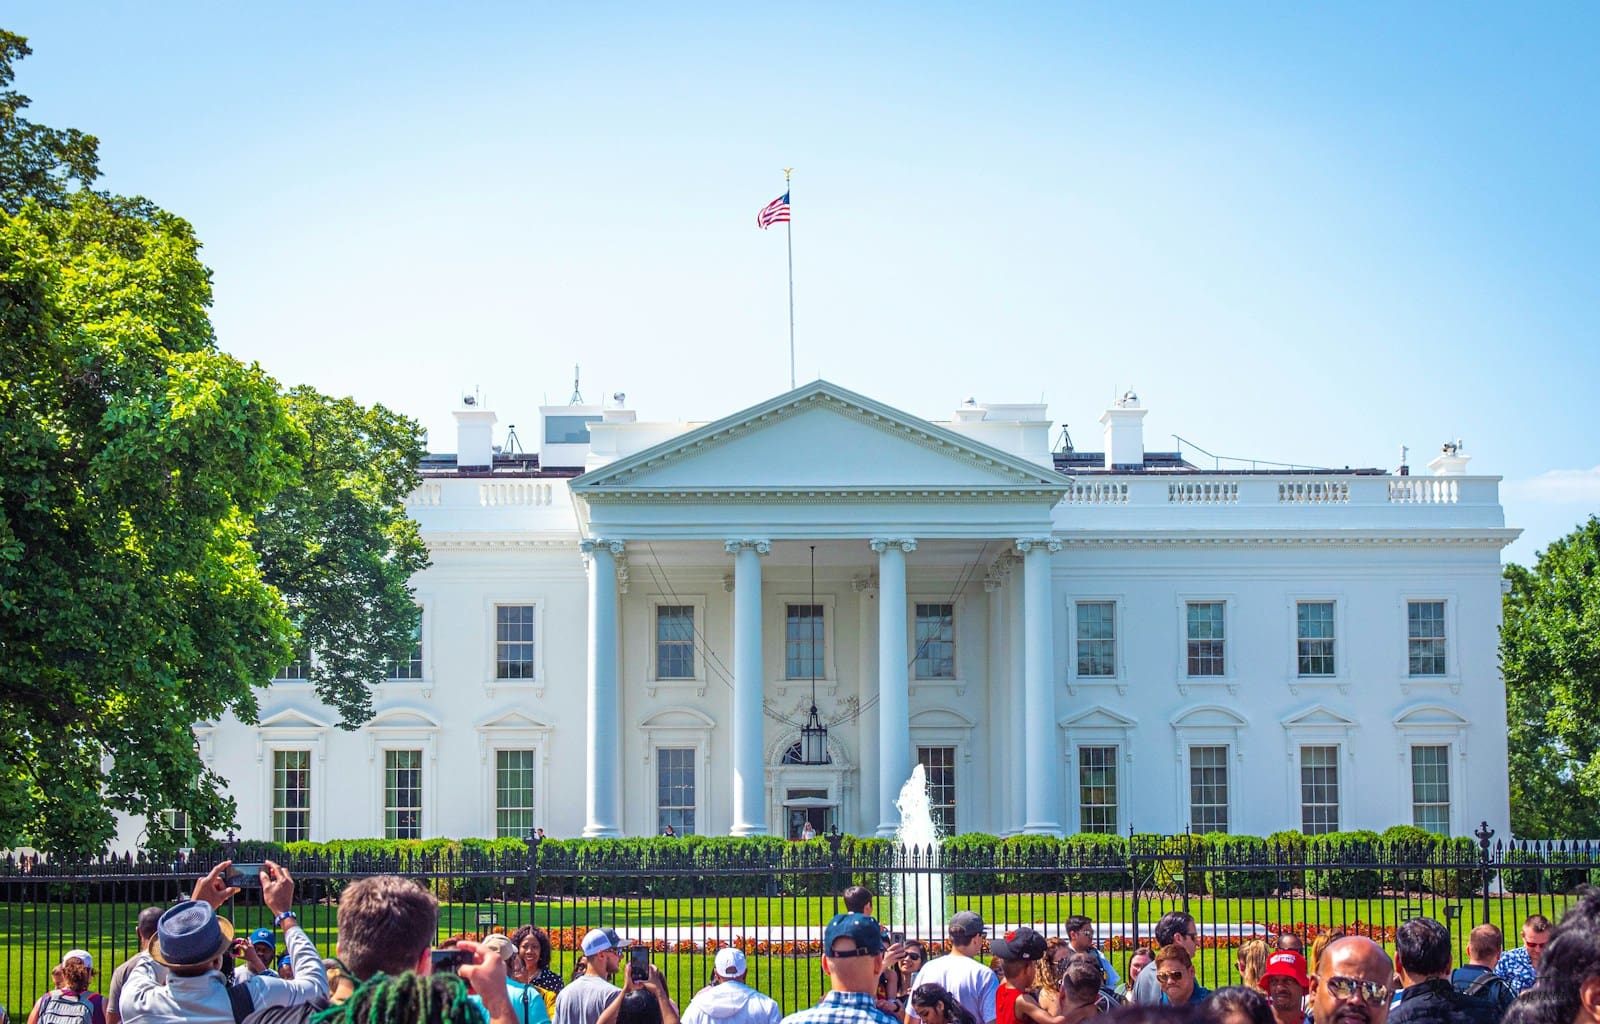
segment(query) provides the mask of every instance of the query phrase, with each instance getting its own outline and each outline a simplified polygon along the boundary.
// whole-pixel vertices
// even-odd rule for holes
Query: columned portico
[[[725,542],[725,550],[734,556],[733,733],[733,821],[730,834],[736,836],[765,835],[768,831],[766,817],[763,721],[762,593],[761,558],[772,551],[769,540],[731,539]]]
[[[1015,544],[1024,561],[1024,623],[1025,641],[1024,694],[1025,728],[1023,736],[1026,762],[1031,768],[1025,775],[1025,834],[1061,834],[1056,765],[1055,723],[1056,714],[1053,697],[1054,639],[1052,607],[1052,556],[1061,549],[1061,541],[1048,537],[1018,539]]]
[[[871,549],[879,555],[879,655],[878,702],[879,814],[876,834],[881,837],[893,836],[899,824],[899,814],[894,804],[901,787],[909,776],[913,762],[910,733],[907,628],[906,554],[917,549],[915,539],[878,539],[870,540]]]
[[[618,733],[617,608],[616,558],[624,552],[624,542],[596,538],[580,540],[580,549],[588,560],[588,668],[587,672],[586,763],[587,773],[585,838],[621,837],[621,789],[619,773],[621,749]]]

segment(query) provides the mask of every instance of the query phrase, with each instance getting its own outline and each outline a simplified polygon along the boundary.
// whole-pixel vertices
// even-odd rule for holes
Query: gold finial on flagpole
[[[792,167],[788,168],[784,168],[786,184],[788,184],[790,180],[790,176],[793,169]]]

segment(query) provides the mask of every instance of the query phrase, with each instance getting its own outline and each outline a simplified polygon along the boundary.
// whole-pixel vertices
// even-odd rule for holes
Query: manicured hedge
[[[949,894],[1064,891],[1127,891],[1137,879],[1146,890],[1230,897],[1258,897],[1301,890],[1313,895],[1363,899],[1385,891],[1425,891],[1458,898],[1481,894],[1484,877],[1475,840],[1439,836],[1411,826],[1396,826],[1383,833],[1356,831],[1310,836],[1284,831],[1265,837],[1230,834],[1011,836],[966,833],[943,840],[936,858]],[[901,851],[892,839],[844,836],[836,864],[827,839],[791,843],[778,837],[688,836],[683,838],[547,839],[540,845],[536,892],[546,896],[819,896],[855,882],[881,892],[893,891]],[[423,878],[442,899],[527,898],[530,876],[528,846],[520,839],[349,840],[288,844],[240,842],[236,860],[287,859],[304,878],[303,885],[317,898],[336,897],[345,878],[383,870]],[[1506,867],[1502,881],[1512,891],[1566,891],[1600,871],[1584,862],[1560,869]],[[1511,850],[1507,863],[1527,863],[1534,855]],[[195,854],[201,861],[221,855],[216,844]]]

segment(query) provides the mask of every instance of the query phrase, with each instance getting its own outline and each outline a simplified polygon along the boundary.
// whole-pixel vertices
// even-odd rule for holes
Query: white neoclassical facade
[[[680,833],[797,835],[804,825],[886,835],[898,821],[893,801],[915,763],[924,763],[946,828],[999,833],[1332,830],[1414,823],[1463,835],[1483,819],[1504,832],[1508,815],[1504,689],[1497,665],[1501,547],[1510,542],[1494,478],[1466,474],[1467,457],[1449,446],[1421,475],[1371,470],[1221,472],[1144,450],[1141,407],[1131,397],[1103,414],[1103,452],[1053,451],[1045,406],[965,404],[947,423],[924,420],[820,381],[707,425],[642,423],[622,407],[543,408],[537,454],[499,451],[492,411],[459,409],[457,454],[430,456],[411,504],[433,561],[414,581],[423,619],[417,651],[377,688],[373,720],[344,732],[291,665],[262,697],[260,724],[202,723],[196,729],[205,759],[232,784],[243,837],[287,839],[522,835],[535,825],[558,837]],[[800,742],[813,696],[828,737],[823,757]]]

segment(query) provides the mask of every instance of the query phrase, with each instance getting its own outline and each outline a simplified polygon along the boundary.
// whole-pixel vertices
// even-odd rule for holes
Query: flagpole
[[[785,168],[785,195],[790,198],[790,217],[786,219],[786,237],[788,253],[788,277],[790,361],[790,386],[792,391],[796,386],[794,323],[794,300],[792,238],[792,196],[790,196],[790,179],[792,168]]]

